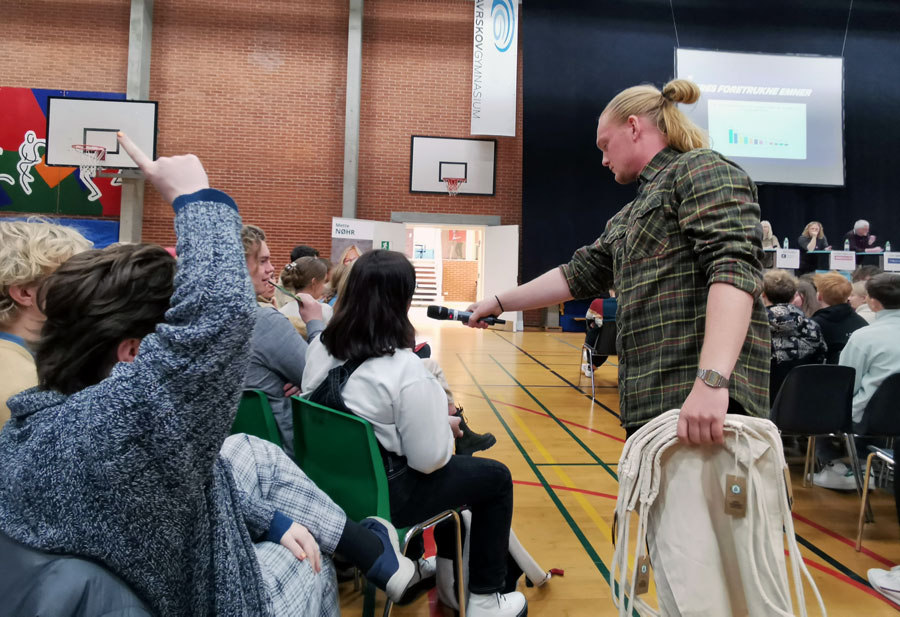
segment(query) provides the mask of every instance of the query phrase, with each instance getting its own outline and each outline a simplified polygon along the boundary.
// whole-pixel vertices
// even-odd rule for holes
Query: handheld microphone
[[[463,323],[467,323],[472,314],[471,312],[456,310],[434,305],[430,305],[427,309],[427,317],[438,320],[455,320]],[[501,324],[505,324],[507,321],[491,316],[483,318],[481,321],[489,325]]]

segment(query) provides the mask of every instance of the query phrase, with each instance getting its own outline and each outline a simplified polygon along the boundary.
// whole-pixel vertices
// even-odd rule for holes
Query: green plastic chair
[[[255,436],[273,443],[280,447],[283,445],[277,425],[266,394],[260,390],[244,390],[231,430],[231,434],[244,433]]]
[[[340,506],[351,520],[359,521],[371,515],[391,521],[388,484],[379,447],[371,424],[363,418],[326,407],[295,396],[292,400],[294,428],[295,461],[311,480]],[[457,533],[457,579],[460,602],[460,617],[465,617],[465,593],[462,554],[460,517],[456,510],[448,510],[409,528],[397,530],[404,555],[411,540],[428,528],[444,520],[454,519]],[[374,586],[368,583],[365,594],[363,616],[370,617],[374,612]],[[387,598],[383,617],[389,617],[392,607],[392,601]]]

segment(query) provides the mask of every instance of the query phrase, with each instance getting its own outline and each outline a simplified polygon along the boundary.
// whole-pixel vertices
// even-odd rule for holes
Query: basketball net
[[[81,175],[88,178],[95,178],[106,156],[106,148],[102,146],[98,146],[83,144],[73,144],[72,148],[78,152],[80,156],[80,160],[79,167]]]
[[[460,189],[461,184],[466,182],[466,178],[456,178],[446,177],[442,179],[446,186],[448,191],[449,195],[453,196],[457,195]]]

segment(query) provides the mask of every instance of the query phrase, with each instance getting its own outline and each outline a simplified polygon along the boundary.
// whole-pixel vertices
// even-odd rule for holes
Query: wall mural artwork
[[[31,213],[94,216],[118,216],[120,212],[121,194],[121,180],[117,178],[82,178],[77,167],[46,166],[47,96],[82,97],[124,100],[126,94],[60,90],[0,87],[0,193],[0,212],[24,212]]]

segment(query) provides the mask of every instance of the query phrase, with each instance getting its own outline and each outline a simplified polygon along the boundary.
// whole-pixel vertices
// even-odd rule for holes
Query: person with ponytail
[[[768,412],[768,392],[770,339],[765,309],[759,297],[762,279],[762,235],[756,186],[744,170],[707,146],[707,137],[677,106],[697,102],[701,90],[691,81],[675,79],[660,90],[651,85],[633,86],[614,96],[599,117],[595,142],[603,154],[602,163],[620,184],[638,183],[637,197],[609,220],[596,242],[577,250],[570,261],[519,287],[503,291],[485,289],[485,299],[470,306],[470,327],[486,327],[481,318],[504,311],[517,311],[548,306],[574,298],[592,298],[614,285],[618,292],[617,337],[621,421],[628,435],[668,409],[681,408],[677,435],[689,444],[722,443],[725,412],[765,416]]]

